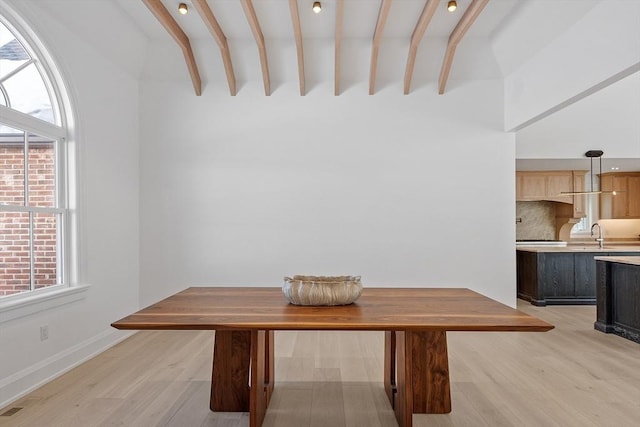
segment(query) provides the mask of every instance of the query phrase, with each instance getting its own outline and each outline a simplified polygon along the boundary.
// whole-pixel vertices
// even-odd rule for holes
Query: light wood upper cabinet
[[[574,191],[573,186],[573,173],[570,171],[565,173],[560,174],[548,175],[546,181],[547,198],[550,200],[573,204],[573,196],[564,196],[560,193]]]
[[[640,172],[611,172],[600,175],[601,190],[607,192],[616,191],[615,195],[611,193],[604,193],[600,194],[600,218],[605,219],[609,219],[640,218]]]
[[[627,183],[628,185],[628,212],[630,217],[640,218],[640,176],[630,176]]]
[[[529,200],[544,200],[547,194],[546,185],[547,177],[543,175],[516,172],[517,179],[516,192],[516,200],[522,201]]]
[[[584,196],[561,195],[565,192],[584,191],[584,178],[587,171],[518,171],[516,174],[516,201],[540,201],[544,200],[560,202],[574,205],[574,216],[583,217],[585,213],[585,207]]]
[[[581,218],[587,215],[586,208],[586,195],[573,195],[573,218]],[[585,191],[585,179],[586,171],[573,171],[573,192],[580,192]]]
[[[562,195],[563,192],[576,192],[585,190],[585,175],[587,171],[572,171],[520,171],[516,172],[516,201],[554,201],[573,205],[573,218],[580,218],[586,216],[586,195]]]

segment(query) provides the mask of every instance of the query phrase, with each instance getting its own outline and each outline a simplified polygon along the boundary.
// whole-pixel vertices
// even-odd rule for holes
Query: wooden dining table
[[[261,427],[274,387],[274,330],[314,330],[385,331],[384,366],[384,387],[400,427],[411,427],[413,413],[448,413],[452,410],[446,334],[453,331],[501,331],[542,332],[550,330],[555,326],[468,289],[458,288],[365,288],[356,303],[342,306],[300,306],[289,304],[278,287],[191,287],[113,323],[114,328],[132,330],[215,330],[210,406],[211,411],[232,412],[249,412],[249,427]]]

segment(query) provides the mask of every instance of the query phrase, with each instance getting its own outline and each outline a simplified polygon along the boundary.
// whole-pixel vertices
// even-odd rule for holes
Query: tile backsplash
[[[541,201],[523,202],[520,201],[516,203],[516,240],[551,240],[558,239],[556,232],[556,203],[552,202]],[[602,227],[605,239],[636,240],[640,240],[640,219],[605,219],[597,221]],[[576,237],[577,241],[585,237]],[[567,236],[564,240],[569,240]]]
[[[556,239],[556,218],[555,220],[556,210],[554,202],[534,201],[536,202],[516,202],[516,221],[521,218],[521,222],[516,222],[516,240],[552,240]]]

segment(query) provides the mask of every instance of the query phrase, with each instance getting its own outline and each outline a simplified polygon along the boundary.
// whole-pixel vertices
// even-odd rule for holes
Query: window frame
[[[33,290],[34,277],[31,277],[31,290],[0,297],[0,323],[58,305],[56,299],[61,304],[67,303],[70,298],[79,298],[87,287],[79,285],[78,277],[77,204],[75,199],[76,191],[76,160],[74,132],[73,110],[65,83],[59,70],[48,51],[28,25],[19,15],[0,1],[0,23],[6,26],[31,57],[31,61],[36,66],[51,101],[54,124],[0,104],[0,120],[2,124],[29,134],[34,134],[54,141],[55,157],[56,206],[52,208],[5,205],[0,205],[0,211],[18,212],[23,211],[38,213],[42,212],[58,214],[60,219],[57,235],[57,284]],[[25,181],[27,176],[25,167]]]
[[[585,225],[585,229],[576,230],[572,229],[569,236],[573,239],[586,239],[591,238],[591,226],[599,220],[599,194],[590,194],[585,196],[585,210],[586,214],[583,220]],[[592,179],[592,186],[591,191],[598,191],[600,188],[599,177],[595,174],[591,177],[591,172],[586,175],[586,179]]]
[[[29,169],[28,156],[28,151],[30,147],[28,136],[30,134],[52,140],[55,154],[54,172],[55,178],[55,207],[28,206],[29,195],[25,190],[25,205],[17,205],[0,204],[0,212],[21,213],[29,213],[29,235],[30,245],[29,249],[30,265],[30,290],[0,297],[0,301],[25,294],[32,294],[37,291],[58,286],[69,286],[70,282],[67,278],[70,265],[67,255],[67,243],[71,237],[67,231],[69,226],[68,217],[69,219],[67,191],[66,185],[62,185],[66,180],[66,149],[65,138],[61,136],[55,137],[36,130],[37,126],[23,129],[9,124],[4,115],[0,123],[23,132],[25,156],[25,187],[28,191],[28,173]],[[41,213],[55,214],[61,219],[57,226],[56,247],[57,259],[56,284],[37,289],[33,272],[35,262],[34,249],[32,244],[35,239],[32,227],[34,220],[33,216]]]

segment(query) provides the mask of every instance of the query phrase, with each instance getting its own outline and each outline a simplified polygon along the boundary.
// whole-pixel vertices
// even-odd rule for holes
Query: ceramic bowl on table
[[[362,290],[362,285],[360,276],[311,276],[295,275],[294,277],[284,277],[283,294],[291,304],[309,306],[326,306],[347,305],[356,301],[361,294]]]

